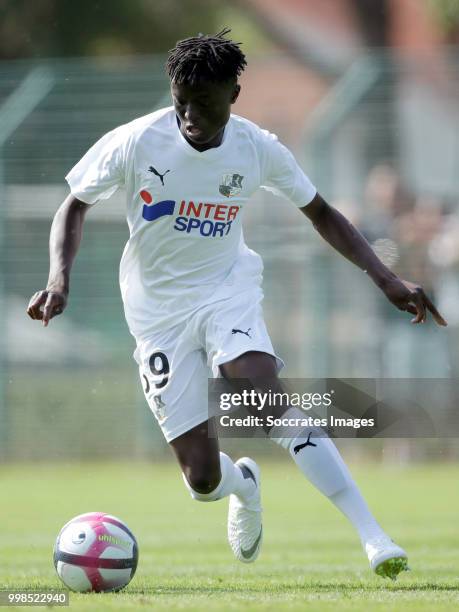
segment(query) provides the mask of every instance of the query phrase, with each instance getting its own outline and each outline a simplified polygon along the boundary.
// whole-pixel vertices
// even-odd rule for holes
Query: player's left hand
[[[400,310],[409,312],[415,316],[411,321],[412,324],[425,323],[427,315],[427,309],[431,312],[434,319],[437,324],[443,326],[447,326],[447,322],[440,314],[435,306],[428,297],[420,286],[396,277],[386,283],[382,289],[389,301],[395,305]]]
[[[46,327],[51,319],[56,316],[62,314],[67,304],[68,291],[50,291],[46,289],[37,292],[32,296],[27,309],[27,313],[33,320],[42,320],[43,325]]]

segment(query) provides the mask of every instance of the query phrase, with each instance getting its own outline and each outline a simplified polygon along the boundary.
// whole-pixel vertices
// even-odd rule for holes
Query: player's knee
[[[216,473],[210,472],[202,472],[189,470],[185,470],[183,474],[185,483],[190,492],[191,496],[198,501],[213,501],[218,498],[212,495],[217,489],[221,479],[221,475],[220,472]]]
[[[199,476],[193,477],[189,480],[190,487],[195,491],[202,494],[209,494],[218,487],[219,481],[215,479],[210,478],[206,476]]]

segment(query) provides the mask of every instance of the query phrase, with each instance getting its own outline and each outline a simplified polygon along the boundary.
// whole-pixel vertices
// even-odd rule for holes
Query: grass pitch
[[[355,533],[344,518],[306,482],[293,464],[261,463],[265,537],[261,557],[252,565],[243,565],[234,560],[226,540],[226,501],[204,504],[191,501],[182,483],[177,467],[172,464],[121,463],[117,464],[76,464],[53,466],[39,464],[3,465],[0,469],[1,498],[0,509],[0,584],[2,588],[62,588],[52,563],[52,548],[56,535],[65,522],[77,514],[95,510],[108,512],[124,519],[139,539],[140,558],[136,576],[125,590],[117,594],[70,594],[70,609],[86,611],[155,610],[353,610],[457,610],[459,606],[459,533],[458,524],[459,492],[459,465],[444,465],[401,468],[385,468],[373,465],[352,470],[375,514],[394,539],[408,550],[412,572],[403,574],[396,583],[382,580],[371,573]]]

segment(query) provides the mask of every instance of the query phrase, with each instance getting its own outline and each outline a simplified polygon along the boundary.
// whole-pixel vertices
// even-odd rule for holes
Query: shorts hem
[[[204,413],[201,413],[188,421],[182,424],[178,427],[169,432],[164,431],[160,423],[159,425],[165,438],[167,443],[171,442],[175,439],[184,434],[198,425],[209,420],[209,416],[208,412]]]
[[[267,350],[266,347],[261,347],[246,346],[248,347],[243,347],[216,360],[213,365],[212,370],[214,377],[218,377],[220,375],[217,367],[232,360],[238,357],[247,352],[253,351],[262,352],[266,353],[272,356],[276,359],[277,373],[279,373],[285,365],[285,362],[272,350]]]

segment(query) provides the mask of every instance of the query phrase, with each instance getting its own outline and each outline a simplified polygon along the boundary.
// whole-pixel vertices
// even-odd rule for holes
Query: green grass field
[[[125,520],[139,541],[140,557],[137,573],[130,585],[118,594],[70,594],[70,609],[102,612],[110,610],[336,610],[457,610],[459,606],[459,465],[440,465],[389,469],[372,464],[363,469],[354,466],[353,472],[376,515],[387,530],[409,552],[412,571],[401,576],[397,582],[384,581],[371,573],[354,532],[345,519],[304,480],[294,465],[262,463],[265,537],[262,555],[254,565],[242,565],[234,560],[226,540],[226,501],[209,504],[196,503],[188,497],[175,464],[73,464],[56,467],[41,464],[3,465],[0,469],[1,496],[0,581],[2,588],[60,588],[61,584],[54,571],[52,560],[52,548],[56,535],[64,523],[76,514],[94,510],[109,512]]]

